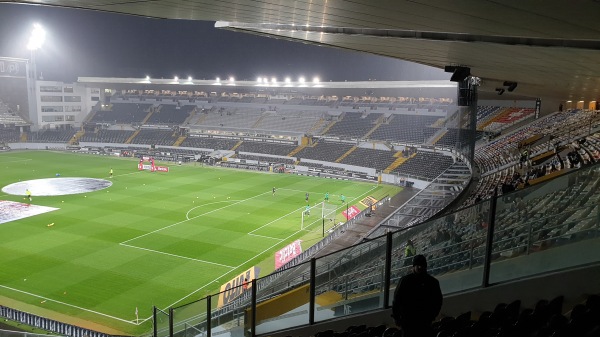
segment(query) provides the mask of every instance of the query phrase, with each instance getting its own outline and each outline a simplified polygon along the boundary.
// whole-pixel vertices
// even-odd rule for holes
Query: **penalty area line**
[[[48,301],[49,301],[70,307],[102,316],[106,317],[126,323],[136,325],[129,320],[127,320],[117,317],[103,313],[89,309],[88,309],[71,304],[64,302],[56,300],[32,293],[21,290],[3,285],[0,285],[0,287],[13,291],[31,296]]]
[[[190,260],[199,262],[209,264],[215,265],[228,268],[230,269],[237,268],[235,267],[218,263],[204,260],[197,259],[169,253],[151,249],[120,243],[120,245],[136,249],[138,249],[160,254],[167,255],[173,257]]]
[[[256,234],[248,233],[248,235],[253,236],[265,238],[275,240],[281,241],[281,239],[279,238],[272,237],[261,235]]]

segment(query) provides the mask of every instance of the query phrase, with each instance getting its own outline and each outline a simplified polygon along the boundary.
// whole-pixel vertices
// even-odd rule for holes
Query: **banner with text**
[[[220,292],[218,300],[218,307],[221,307],[230,303],[245,292],[251,288],[251,281],[259,277],[260,268],[255,266],[240,274],[226,283],[220,287]],[[247,283],[247,287],[243,286],[245,279]]]
[[[349,220],[353,218],[360,213],[360,210],[355,206],[350,206],[347,211],[345,210],[341,213],[347,218],[345,219]]]
[[[302,253],[301,240],[296,240],[290,244],[280,250],[276,252],[275,259],[275,269],[278,269],[294,258]]]

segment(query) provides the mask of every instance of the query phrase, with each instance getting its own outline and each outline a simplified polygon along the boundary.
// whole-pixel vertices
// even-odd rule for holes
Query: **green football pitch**
[[[301,214],[306,205],[305,192],[310,193],[310,205],[321,202],[326,192],[330,193],[331,203],[338,206],[336,222],[343,221],[342,211],[347,206],[340,203],[339,195],[345,195],[349,204],[365,208],[358,202],[368,195],[377,198],[398,193],[400,188],[375,184],[282,174],[263,173],[201,166],[197,164],[171,165],[168,173],[137,171],[137,159],[43,151],[15,151],[0,154],[0,188],[15,182],[46,178],[53,179],[58,172],[63,177],[85,177],[111,180],[113,184],[109,188],[89,193],[49,197],[33,196],[32,204],[58,208],[54,211],[0,224],[0,304],[85,327],[109,327],[120,333],[137,334],[150,330],[151,307],[167,308],[191,302],[218,292],[220,285],[252,266],[261,267],[259,278],[274,270],[274,252],[300,238],[304,250],[322,239],[322,222],[318,215],[301,230]],[[23,197],[1,193],[0,200],[23,202]],[[108,177],[111,168],[115,171],[112,180]],[[139,324],[136,324],[136,307],[139,311]]]

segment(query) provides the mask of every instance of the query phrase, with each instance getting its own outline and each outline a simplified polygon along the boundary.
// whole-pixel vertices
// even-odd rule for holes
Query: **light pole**
[[[35,52],[43,46],[45,39],[46,33],[42,26],[37,23],[33,25],[33,29],[27,44],[27,48],[30,52],[30,58],[32,65],[32,77],[35,81],[37,79],[37,75],[35,59]]]
[[[38,117],[36,91],[37,71],[35,59],[35,52],[42,47],[45,40],[46,33],[40,24],[34,24],[30,37],[27,44],[27,48],[30,52],[30,70],[27,79],[28,92],[29,110],[29,119],[34,122],[34,127],[36,130],[39,125],[40,120]]]

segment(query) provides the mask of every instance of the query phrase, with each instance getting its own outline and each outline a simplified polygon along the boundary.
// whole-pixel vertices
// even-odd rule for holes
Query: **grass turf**
[[[219,286],[253,265],[261,267],[260,277],[274,270],[273,256],[276,251],[296,239],[302,239],[304,250],[321,238],[321,221],[319,215],[306,230],[300,230],[301,213],[306,205],[304,192],[309,192],[311,206],[322,201],[325,193],[329,191],[331,203],[339,205],[337,222],[342,220],[340,194],[345,194],[350,204],[362,208],[358,201],[369,194],[377,198],[398,193],[400,188],[364,183],[278,174],[269,174],[198,166],[194,164],[170,167],[170,173],[137,172],[137,161],[133,159],[41,151],[0,153],[0,167],[4,173],[0,178],[0,186],[32,179],[53,178],[57,172],[63,177],[107,178],[110,168],[114,169],[113,185],[107,189],[85,194],[45,197],[33,196],[33,204],[60,208],[59,210],[0,225],[0,295],[8,306],[27,309],[31,312],[86,327],[92,322],[130,334],[138,334],[150,329],[150,320],[138,326],[133,323],[137,306],[140,320],[149,319],[153,305],[161,308],[188,303],[218,292]],[[21,202],[23,197],[3,194],[0,199]],[[274,196],[270,193],[274,186],[277,190]]]

